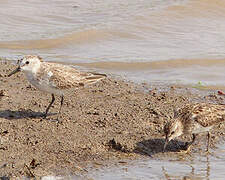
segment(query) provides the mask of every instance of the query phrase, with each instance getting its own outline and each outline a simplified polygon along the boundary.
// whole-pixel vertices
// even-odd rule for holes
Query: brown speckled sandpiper
[[[186,144],[189,148],[194,142],[196,138],[196,135],[203,132],[208,132],[207,137],[208,138],[207,145],[207,153],[209,149],[210,133],[210,129],[214,126],[219,124],[220,123],[225,121],[225,105],[208,104],[204,103],[199,103],[201,104],[189,104],[175,113],[175,115],[174,119],[166,124],[164,128],[164,132],[166,136],[166,138],[164,147],[164,151],[169,141],[184,134],[187,135],[191,133],[193,137],[191,142]]]

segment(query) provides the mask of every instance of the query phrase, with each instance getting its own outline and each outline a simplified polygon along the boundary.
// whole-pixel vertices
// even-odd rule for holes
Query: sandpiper
[[[24,72],[29,82],[38,89],[42,91],[47,92],[52,94],[52,99],[45,112],[44,117],[46,117],[48,113],[50,108],[55,100],[55,95],[61,96],[61,103],[58,115],[61,113],[61,109],[63,104],[64,96],[64,90],[72,88],[79,88],[79,87],[94,83],[106,77],[106,74],[100,74],[96,73],[84,72],[79,71],[72,67],[60,64],[54,63],[43,62],[43,60],[41,57],[34,55],[26,55],[25,57],[18,61],[19,66],[7,76],[10,76],[20,71]],[[57,119],[58,121],[58,116]]]
[[[209,149],[210,133],[210,129],[214,126],[219,124],[220,123],[225,121],[225,105],[208,104],[204,103],[199,103],[201,104],[189,104],[187,105],[183,108],[178,111],[176,111],[174,116],[174,120],[169,122],[165,125],[164,130],[166,137],[164,148],[164,151],[169,141],[175,138],[184,134],[186,135],[191,134],[192,134],[192,140],[190,143],[186,143],[185,146],[187,146],[187,151],[194,142],[197,134],[204,132],[208,132],[207,135],[207,153]]]

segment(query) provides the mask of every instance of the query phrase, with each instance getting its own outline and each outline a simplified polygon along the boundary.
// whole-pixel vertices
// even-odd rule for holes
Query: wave
[[[93,30],[87,30],[80,32],[76,32],[71,34],[56,38],[49,39],[31,40],[8,41],[1,41],[0,44],[0,48],[9,49],[22,49],[26,50],[33,49],[46,49],[55,48],[68,45],[69,44],[76,44],[78,45],[92,43],[105,40],[107,39],[118,38],[130,38],[134,39],[139,37],[130,33],[129,33],[110,30],[95,30],[91,29]]]
[[[190,1],[184,5],[179,5],[171,6],[166,9],[166,11],[171,12],[176,12],[180,14],[180,16],[187,16],[198,17],[200,16],[205,17],[213,15],[214,16],[223,15],[224,17],[225,13],[224,9],[225,7],[225,1],[223,0],[192,0]]]
[[[214,66],[219,66],[217,67],[225,66],[225,60],[223,59],[189,59],[191,60],[185,59],[181,59],[177,60],[167,60],[163,61],[143,62],[108,62],[110,61],[104,62],[82,63],[76,63],[75,65],[83,66],[85,67],[92,68],[96,68],[110,70],[122,70],[131,71],[138,70],[161,69],[181,68],[185,68],[193,66],[209,67]]]
[[[11,49],[46,49],[59,47],[67,44],[74,43],[80,44],[84,43],[88,43],[92,42],[106,38],[106,37],[110,35],[106,32],[98,30],[85,30],[87,31],[73,33],[73,34],[66,35],[62,37],[50,39],[30,40],[14,41],[10,41],[0,42],[0,48]]]

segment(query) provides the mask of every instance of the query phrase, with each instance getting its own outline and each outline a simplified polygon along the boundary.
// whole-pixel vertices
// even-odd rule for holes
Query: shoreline
[[[9,78],[5,76],[16,67],[7,61],[2,61],[0,69],[0,173],[0,177],[41,177],[51,175],[65,175],[78,172],[87,166],[94,163],[124,160],[132,160],[147,157],[155,158],[159,157],[163,157],[172,152],[175,156],[178,147],[170,143],[168,147],[168,152],[162,154],[162,148],[164,143],[163,130],[164,124],[173,117],[173,110],[178,107],[183,107],[186,103],[199,102],[205,102],[224,103],[224,98],[212,93],[205,96],[194,94],[188,88],[184,91],[174,88],[169,88],[165,91],[160,91],[154,89],[130,82],[121,79],[110,77],[96,84],[76,90],[72,89],[66,92],[64,104],[60,118],[63,124],[58,124],[55,120],[59,104],[58,96],[54,105],[50,112],[52,114],[45,119],[42,118],[43,112],[51,99],[49,94],[39,91],[30,85],[22,73],[19,73]],[[214,143],[224,136],[225,125],[222,124],[213,131]],[[189,140],[190,137],[182,137],[181,140]],[[184,141],[177,141],[177,145],[182,145]],[[195,143],[194,150],[200,148]],[[204,139],[205,135],[200,137]]]

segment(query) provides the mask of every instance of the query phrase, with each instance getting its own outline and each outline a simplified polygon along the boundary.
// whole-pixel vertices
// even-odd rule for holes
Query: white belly
[[[63,91],[51,86],[49,83],[49,81],[43,80],[39,81],[36,79],[35,78],[33,75],[34,74],[26,73],[27,78],[30,83],[38,89],[45,92],[54,94],[62,96],[60,95],[63,95]]]
[[[191,132],[198,134],[198,133],[202,133],[208,131],[212,128],[212,126],[204,127],[197,123],[196,124],[196,125],[193,131]]]

